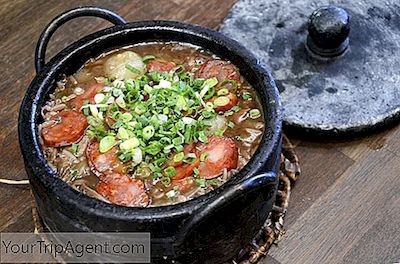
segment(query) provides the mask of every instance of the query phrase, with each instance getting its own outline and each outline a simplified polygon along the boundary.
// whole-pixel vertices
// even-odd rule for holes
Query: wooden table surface
[[[314,143],[293,139],[301,164],[303,173],[292,194],[286,224],[287,233],[278,246],[272,248],[263,263],[389,263],[400,262],[400,126],[356,141],[336,143]],[[217,28],[235,1],[231,0],[189,0],[90,1],[0,0],[0,62],[1,70],[0,95],[0,138],[2,147],[0,151],[0,178],[25,179],[26,175],[18,145],[17,124],[18,110],[26,88],[35,75],[33,58],[36,42],[41,31],[50,20],[62,11],[81,5],[97,5],[115,10],[129,21],[157,19],[176,20],[199,24],[211,28]],[[31,216],[31,200],[29,186],[9,186],[0,184],[0,232],[31,232],[33,228]],[[80,18],[65,25],[55,35],[50,44],[48,55],[49,57],[76,39],[111,24],[96,18]]]

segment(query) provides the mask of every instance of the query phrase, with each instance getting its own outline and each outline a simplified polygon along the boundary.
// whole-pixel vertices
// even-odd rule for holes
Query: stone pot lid
[[[377,1],[373,0],[343,1],[315,0],[239,0],[224,21],[220,31],[235,39],[254,52],[271,71],[281,93],[284,109],[284,124],[288,128],[294,128],[299,131],[325,136],[357,135],[388,124],[398,123],[400,116],[400,3],[396,0]]]

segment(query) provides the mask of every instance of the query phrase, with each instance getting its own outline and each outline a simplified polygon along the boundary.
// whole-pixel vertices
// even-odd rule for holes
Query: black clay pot
[[[263,224],[270,212],[274,201],[278,178],[277,174],[280,158],[281,136],[281,107],[278,91],[269,73],[252,54],[236,42],[215,31],[192,25],[166,21],[148,21],[127,23],[120,17],[110,11],[94,7],[81,7],[64,13],[51,22],[39,40],[36,56],[37,75],[29,87],[21,106],[19,118],[19,139],[27,173],[28,174],[40,216],[47,229],[54,232],[115,232],[151,232],[151,254],[153,263],[158,262],[175,260],[179,263],[219,263],[235,256],[239,249],[251,240]],[[38,124],[42,122],[40,111],[48,96],[55,88],[56,81],[61,74],[73,74],[89,59],[111,50],[128,45],[155,41],[162,42],[175,41],[197,45],[233,63],[239,68],[242,75],[258,93],[262,103],[266,127],[260,145],[252,158],[245,167],[227,182],[215,190],[192,200],[175,205],[151,208],[131,208],[109,204],[87,196],[73,189],[61,180],[45,159],[38,138]],[[82,38],[66,48],[44,65],[44,55],[48,41],[56,29],[68,20],[81,16],[96,16],[104,18],[117,25]]]

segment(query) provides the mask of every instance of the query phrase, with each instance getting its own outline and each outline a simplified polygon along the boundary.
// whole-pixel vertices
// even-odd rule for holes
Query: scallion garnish
[[[255,119],[259,118],[260,116],[261,118],[261,114],[260,110],[256,109],[251,109],[249,112],[250,118]]]
[[[140,74],[141,72],[139,69],[129,64],[127,64],[125,65],[126,69],[127,69],[133,73],[136,74]]]
[[[142,71],[127,63],[126,69],[138,75],[135,79],[115,80],[95,95],[94,103],[85,102],[81,109],[86,116],[89,124],[87,134],[91,137],[96,137],[100,143],[100,152],[105,153],[114,147],[118,148],[117,155],[121,161],[126,162],[131,161],[130,167],[142,167],[144,163],[147,169],[154,179],[160,180],[163,185],[167,186],[171,185],[171,179],[175,174],[175,168],[168,165],[172,161],[176,163],[182,162],[191,164],[199,160],[204,162],[208,155],[204,153],[199,156],[194,153],[184,153],[184,145],[193,142],[199,142],[208,143],[208,135],[221,135],[225,132],[221,130],[209,130],[217,114],[214,108],[228,104],[230,100],[228,96],[237,85],[235,81],[218,82],[217,78],[202,79],[198,78],[191,72],[185,71],[185,66],[179,65],[168,72],[159,72],[155,71],[141,75]],[[142,61],[147,62],[155,58],[153,55],[143,56]],[[227,113],[233,114],[239,108],[232,107]],[[205,186],[205,179],[199,179],[200,186]],[[195,169],[193,173],[196,178],[199,174],[199,170]],[[95,77],[103,82],[108,80],[104,77]],[[250,110],[249,115],[254,117],[254,111]],[[227,125],[232,128],[234,124],[230,121]],[[70,148],[74,151],[75,145]]]
[[[175,168],[171,166],[170,166],[165,169],[164,170],[165,175],[169,177],[171,177],[175,176]]]
[[[71,151],[73,155],[76,155],[78,150],[79,146],[78,144],[72,144],[71,147]]]

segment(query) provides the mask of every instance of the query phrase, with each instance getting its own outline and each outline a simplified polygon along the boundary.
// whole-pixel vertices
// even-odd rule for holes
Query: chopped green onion
[[[99,112],[97,107],[94,105],[89,105],[90,113],[91,111],[92,116],[97,117]]]
[[[164,170],[165,175],[169,176],[167,177],[171,177],[175,176],[176,172],[174,167],[170,166],[165,169]]]
[[[160,182],[161,180],[161,183],[165,186],[169,186],[171,182],[171,178],[169,177],[161,177]]]
[[[187,157],[183,160],[185,163],[190,163],[190,164],[194,163],[197,159],[197,157],[195,153],[189,153],[185,156]]]
[[[206,187],[206,179],[202,178],[204,179],[196,179],[194,180],[196,184],[203,188]]]
[[[179,152],[183,150],[183,146],[182,145],[179,145],[175,146],[176,151],[178,151]]]
[[[114,136],[106,136],[100,140],[99,149],[101,153],[104,153],[108,151],[113,148],[116,144],[116,140],[115,140]]]
[[[224,132],[225,131],[219,130],[218,129],[214,131],[214,135],[218,136],[222,136]]]
[[[225,88],[221,89],[217,92],[218,97],[219,96],[228,95],[229,94],[229,90]]]
[[[214,105],[217,107],[220,106],[224,106],[228,104],[229,104],[230,100],[228,97],[224,96],[219,96],[221,97],[217,97],[214,101]]]
[[[187,110],[187,104],[186,99],[182,96],[180,94],[177,98],[176,103],[176,107],[180,110]]]
[[[146,112],[146,108],[142,105],[138,105],[134,108],[136,109],[134,110],[136,114],[140,115]]]
[[[221,87],[224,87],[229,84],[230,85],[232,86],[235,91],[236,91],[237,87],[238,87],[238,83],[234,80],[226,80],[221,83]]]
[[[215,90],[213,86],[212,88],[210,88],[204,96],[204,99],[207,100],[213,97],[215,93]]]
[[[73,155],[76,155],[78,150],[79,146],[78,144],[72,144],[71,146],[71,150]]]
[[[203,86],[213,87],[218,84],[218,79],[215,77],[207,79],[206,79],[203,84]]]
[[[140,164],[138,163],[142,162],[143,154],[141,149],[137,147],[138,148],[133,149],[132,152],[132,161],[136,164]]]
[[[240,110],[240,106],[236,105],[234,106],[230,109],[234,112],[238,112]]]
[[[101,93],[99,93],[94,96],[94,100],[96,104],[99,104],[103,102],[105,98],[105,95]]]
[[[139,140],[135,137],[131,138],[127,140],[126,140],[119,145],[120,149],[123,150],[132,150],[140,145],[140,144]]]
[[[208,139],[204,131],[199,131],[198,135],[199,135],[198,137],[200,141],[204,143],[208,143]]]
[[[127,112],[125,114],[124,112],[121,116],[122,121],[126,123],[130,122],[131,121],[133,117],[131,113]]]
[[[155,155],[156,155],[160,152],[162,148],[162,144],[158,142],[154,141],[152,141],[148,146],[144,148],[145,152],[154,156]]]
[[[217,178],[215,178],[207,181],[210,185],[215,186],[219,186],[221,184],[221,180]]]
[[[141,72],[139,69],[129,64],[126,64],[125,67],[127,69],[133,73],[136,74],[140,74]]]
[[[243,92],[242,97],[244,100],[252,100],[252,97],[250,93],[248,92]]]
[[[175,146],[180,145],[184,143],[184,138],[180,137],[179,137],[172,139],[172,142]]]
[[[115,103],[120,107],[122,108],[126,108],[126,104],[123,97],[121,95],[115,99]]]
[[[143,138],[147,140],[151,138],[151,136],[152,138],[155,132],[155,128],[151,125],[146,127],[145,127],[142,132],[143,132]]]
[[[256,109],[251,109],[249,112],[250,118],[255,119],[259,118],[260,116],[261,118],[261,114],[260,110]]]
[[[151,55],[147,55],[143,57],[142,60],[144,63],[148,62],[148,61],[156,59],[155,58],[155,56]]]
[[[119,139],[127,139],[129,138],[129,134],[127,130],[123,127],[119,127],[118,131],[117,136]]]
[[[176,154],[175,154],[173,159],[176,163],[181,161],[183,160],[185,156],[184,152],[180,152]]]
[[[233,122],[229,121],[227,125],[229,128],[234,128],[235,124]]]
[[[210,155],[207,153],[202,153],[200,156],[200,161],[202,162],[206,161],[204,160]]]

